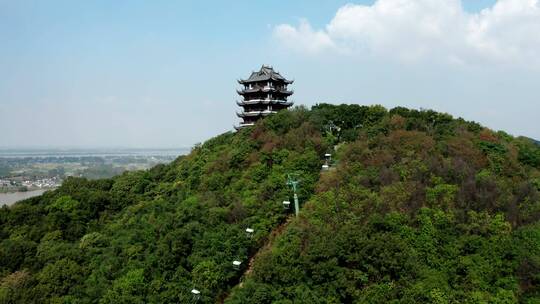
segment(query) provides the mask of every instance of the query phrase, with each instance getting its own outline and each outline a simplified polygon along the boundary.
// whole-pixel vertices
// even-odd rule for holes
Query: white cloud
[[[413,62],[425,59],[443,60],[447,62],[468,63],[483,62],[513,65],[540,66],[540,7],[539,0],[500,0],[493,6],[475,14],[467,13],[462,7],[460,0],[378,0],[372,5],[362,5],[348,4],[340,8],[334,17],[324,29],[313,29],[306,20],[302,20],[298,26],[283,24],[274,28],[274,37],[286,47],[299,52],[313,54],[336,52],[355,54],[368,54],[393,58],[402,61]]]
[[[274,34],[277,39],[284,43],[286,47],[299,51],[302,51],[314,54],[330,50],[336,50],[334,43],[329,35],[322,31],[314,31],[308,22],[303,18],[297,28],[287,24],[278,25],[274,30]]]

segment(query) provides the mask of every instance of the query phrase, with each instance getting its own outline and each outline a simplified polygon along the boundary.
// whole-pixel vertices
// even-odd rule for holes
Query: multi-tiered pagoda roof
[[[259,71],[253,72],[248,79],[237,81],[244,87],[236,92],[243,98],[236,103],[243,108],[242,111],[237,113],[237,116],[244,119],[236,129],[253,125],[257,120],[281,110],[286,109],[294,103],[287,100],[294,92],[286,87],[294,81],[288,80],[281,75],[271,67],[263,65]]]

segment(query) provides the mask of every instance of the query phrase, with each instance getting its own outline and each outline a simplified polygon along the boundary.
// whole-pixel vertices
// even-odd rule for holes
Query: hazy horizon
[[[387,108],[402,106],[417,109],[430,109],[477,122],[489,128],[536,139],[540,138],[537,116],[540,111],[538,80],[540,73],[540,1],[516,0],[368,0],[350,2],[339,0],[314,1],[300,0],[283,2],[261,1],[216,1],[211,4],[187,1],[127,2],[93,1],[0,1],[0,129],[2,133],[0,147],[15,148],[163,148],[188,147],[230,130],[237,124],[237,79],[246,77],[263,64],[272,65],[286,77],[294,79],[292,100],[298,105],[310,106],[322,102],[333,103],[381,104]]]
[[[189,149],[193,146],[177,147],[140,147],[106,146],[44,146],[0,146],[0,152],[5,151],[19,150],[23,151],[26,150],[30,151],[45,150],[71,151],[84,150],[178,150]]]

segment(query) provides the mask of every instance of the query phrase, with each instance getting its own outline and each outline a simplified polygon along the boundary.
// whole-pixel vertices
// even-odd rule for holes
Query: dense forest
[[[146,171],[129,172],[110,179],[92,180],[69,178],[59,189],[0,210],[0,303],[422,303],[540,303],[540,148],[530,140],[492,131],[478,124],[433,111],[373,106],[319,104],[309,110],[300,107],[268,117],[253,127],[223,134],[194,147],[190,154]],[[288,174],[297,179],[301,211],[297,218],[281,201],[292,200],[292,190],[286,182]],[[332,153],[331,169],[321,172],[325,153]],[[193,295],[191,289],[200,290],[200,299]],[[232,264],[235,260],[243,262],[237,268]]]

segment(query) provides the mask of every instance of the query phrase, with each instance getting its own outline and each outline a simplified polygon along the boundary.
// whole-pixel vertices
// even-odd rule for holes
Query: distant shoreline
[[[8,188],[8,190],[4,189],[0,189],[0,194],[21,193],[37,191],[42,190],[46,191],[50,190],[54,190],[58,187],[44,187],[40,188],[36,187],[32,187],[25,190],[15,189],[17,188]]]
[[[79,157],[112,156],[150,156],[154,155],[158,156],[169,155],[183,155],[188,153],[192,148],[161,149],[84,149],[4,149],[0,148],[0,158],[14,158],[37,157]]]
[[[51,190],[55,190],[53,189],[38,189],[40,190],[35,190],[20,192],[4,193],[0,193],[0,207],[4,206],[5,205],[10,206],[18,202],[23,200],[41,195],[47,191]]]

